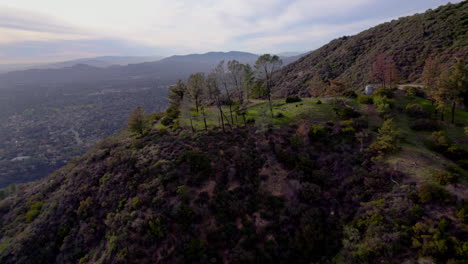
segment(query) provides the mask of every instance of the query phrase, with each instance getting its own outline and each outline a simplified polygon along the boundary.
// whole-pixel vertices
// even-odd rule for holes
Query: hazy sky
[[[380,23],[433,8],[448,2],[440,0],[198,0],[70,0],[0,0],[0,63],[43,61],[59,60],[106,55],[164,55],[236,50],[247,51],[256,53],[312,50],[337,37],[354,34]]]

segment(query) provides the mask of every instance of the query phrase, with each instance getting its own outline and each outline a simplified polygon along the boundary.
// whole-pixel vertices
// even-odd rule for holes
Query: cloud
[[[104,43],[109,50],[113,47],[121,48],[122,55],[129,51],[122,43],[135,48],[140,47],[147,52],[149,46],[154,51],[173,51],[181,53],[203,52],[217,50],[242,50],[260,52],[275,52],[295,49],[304,50],[312,50],[334,38],[350,34],[403,14],[409,14],[442,4],[440,0],[387,1],[383,0],[204,0],[131,0],[86,0],[74,1],[52,0],[2,0],[0,7],[0,43],[11,45],[38,42],[58,49],[57,43],[67,43],[70,52],[77,55],[81,46],[70,43],[96,43],[92,46],[101,53],[102,47],[97,47],[98,43]]]

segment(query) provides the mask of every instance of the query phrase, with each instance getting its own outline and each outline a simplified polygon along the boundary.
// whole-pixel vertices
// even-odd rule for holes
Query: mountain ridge
[[[413,82],[418,80],[421,74],[424,63],[427,58],[438,56],[447,64],[453,64],[456,58],[468,59],[468,12],[468,0],[455,4],[449,4],[420,14],[404,17],[372,27],[353,36],[346,36],[333,40],[327,44],[277,71],[273,81],[276,87],[276,94],[281,97],[290,94],[300,94],[306,96],[310,95],[308,89],[308,82],[317,74],[322,80],[335,79],[343,81],[351,88],[358,90],[363,90],[365,84],[370,81],[369,74],[371,66],[377,55],[382,53],[392,57],[400,73],[400,80],[404,82]]]

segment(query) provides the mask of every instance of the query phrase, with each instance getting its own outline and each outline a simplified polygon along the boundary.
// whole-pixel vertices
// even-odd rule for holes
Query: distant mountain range
[[[402,82],[413,82],[419,80],[426,58],[439,57],[448,66],[454,63],[457,57],[468,59],[468,0],[457,4],[449,4],[433,10],[429,10],[424,13],[402,18],[376,26],[353,36],[347,36],[336,39],[327,44],[279,70],[275,76],[276,92],[278,96],[284,96],[290,94],[308,95],[308,83],[316,74],[325,80],[330,78],[345,81],[347,85],[356,89],[363,89],[363,85],[369,81],[369,71],[377,55],[383,53],[393,58],[399,71]]]
[[[54,69],[73,66],[77,64],[85,64],[90,66],[99,67],[107,67],[115,65],[129,65],[127,64],[155,61],[159,60],[163,58],[162,56],[101,56],[97,57],[87,58],[82,58],[78,59],[65,61],[61,62],[47,63],[34,63],[12,64],[0,64],[0,73],[4,73],[14,71],[33,69]]]
[[[201,54],[177,55],[158,60],[158,57],[100,57],[89,59],[82,59],[52,64],[34,69],[16,71],[0,74],[0,84],[9,85],[39,83],[53,83],[90,82],[106,80],[143,79],[141,78],[159,80],[164,82],[187,78],[191,73],[211,71],[220,60],[236,60],[242,63],[254,64],[259,55],[245,52],[233,51],[229,52],[212,52]],[[285,65],[297,60],[300,56],[296,56],[290,57],[282,57]],[[130,61],[142,60],[145,58],[154,60],[149,62],[123,64]]]

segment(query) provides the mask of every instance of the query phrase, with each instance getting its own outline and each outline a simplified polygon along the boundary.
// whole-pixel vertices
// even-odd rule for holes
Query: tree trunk
[[[206,121],[205,110],[203,106],[202,106],[201,110],[202,110],[203,119],[204,123],[205,131],[207,131],[207,125]]]
[[[231,123],[234,127],[234,120],[232,108],[232,101],[229,102],[229,106],[231,121]]]
[[[218,106],[219,112],[220,112],[220,116],[221,124],[223,132],[225,132],[224,118],[223,117],[222,106]]]
[[[195,130],[193,126],[192,116],[190,116],[190,121],[192,132],[195,132]]]
[[[454,124],[455,113],[456,103],[454,102],[452,102],[451,115],[451,123]]]

